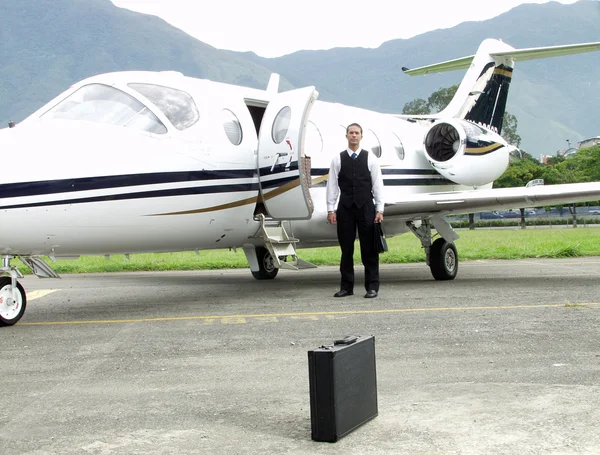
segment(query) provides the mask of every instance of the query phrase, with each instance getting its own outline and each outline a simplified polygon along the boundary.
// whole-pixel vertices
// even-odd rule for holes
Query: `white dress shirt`
[[[338,178],[341,167],[341,157],[339,153],[333,157],[330,167],[326,190],[327,204],[327,208],[328,212],[335,211],[340,193],[340,189],[338,183]],[[374,154],[368,152],[368,167],[371,177],[373,194],[375,203],[376,211],[383,213],[384,207],[383,195],[384,187],[382,175],[378,161]],[[350,157],[354,152],[348,148],[346,150]],[[360,149],[355,153],[359,154],[362,149]]]

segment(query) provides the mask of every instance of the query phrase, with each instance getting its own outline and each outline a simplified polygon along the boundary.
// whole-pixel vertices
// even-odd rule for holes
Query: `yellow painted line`
[[[556,263],[548,262],[547,265],[553,265],[559,267],[564,267],[568,265],[579,265],[596,264],[600,264],[600,261],[596,261],[590,260],[592,261],[579,261],[577,262],[573,261],[569,261],[567,264],[558,262]],[[540,264],[537,262],[525,259],[519,259],[518,262],[524,264],[517,264],[521,265]],[[547,259],[552,260],[560,260],[560,258],[555,259],[553,258],[538,258],[541,260]],[[563,259],[568,259],[567,257]]]
[[[516,266],[529,267],[532,265],[538,265],[541,263],[525,259],[516,259],[512,260],[502,259],[495,259],[483,260],[480,259],[476,260],[465,260],[460,262],[460,268],[477,267],[477,268],[486,267],[502,267],[506,266],[506,262],[511,261],[511,267]],[[384,263],[380,262],[380,270],[391,269],[401,265],[403,269],[421,269],[426,270],[427,266],[422,263],[412,263],[400,264],[396,263],[392,264]],[[548,265],[552,265],[556,267],[562,267],[576,265],[595,265],[600,264],[600,261],[578,261],[580,262],[559,263],[553,264],[548,262]],[[550,259],[552,258],[540,258],[540,260]]]
[[[277,313],[257,314],[225,315],[195,316],[191,316],[156,318],[126,319],[102,320],[62,321],[50,322],[37,322],[19,323],[20,326],[61,325],[127,323],[152,322],[177,321],[208,320],[239,320],[263,318],[269,318],[288,317],[296,319],[300,317],[312,319],[319,316],[359,315],[382,314],[390,314],[424,312],[442,312],[459,311],[492,310],[534,309],[545,308],[560,308],[594,306],[600,305],[600,302],[594,303],[569,303],[558,304],[524,305],[492,306],[454,307],[419,308],[390,309],[372,310],[359,310],[324,312]]]
[[[26,293],[27,297],[27,301],[35,300],[36,299],[43,297],[54,292],[56,292],[60,290],[61,289],[47,289],[45,290],[37,290],[31,291]]]

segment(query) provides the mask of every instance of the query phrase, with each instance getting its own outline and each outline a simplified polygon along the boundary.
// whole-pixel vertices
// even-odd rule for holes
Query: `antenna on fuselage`
[[[269,80],[266,90],[267,92],[278,93],[279,84],[280,78],[279,74],[275,73],[272,73]]]

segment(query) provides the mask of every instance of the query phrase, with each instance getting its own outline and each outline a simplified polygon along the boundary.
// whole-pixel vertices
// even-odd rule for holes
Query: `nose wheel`
[[[0,326],[8,326],[13,325],[19,321],[25,312],[26,306],[26,294],[21,284],[17,282],[13,291],[12,278],[8,277],[0,277]]]
[[[275,265],[273,258],[270,253],[266,248],[262,247],[256,247],[256,253],[259,267],[259,271],[252,271],[252,275],[258,280],[274,279],[277,275],[279,270]]]

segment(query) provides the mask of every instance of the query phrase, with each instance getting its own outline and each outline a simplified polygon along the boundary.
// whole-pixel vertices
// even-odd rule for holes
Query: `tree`
[[[511,160],[509,167],[501,177],[494,182],[494,187],[498,188],[519,187],[525,186],[529,181],[540,178],[543,172],[543,169],[540,162],[526,152],[522,152],[519,158]],[[526,229],[525,212],[524,208],[520,208],[521,228]]]
[[[427,115],[432,113],[436,113],[444,109],[450,102],[458,89],[458,85],[454,85],[447,88],[441,88],[431,94],[427,101],[421,98],[417,98],[405,104],[402,113],[405,115]]]
[[[587,148],[578,150],[575,154],[568,156],[564,161],[565,170],[577,170],[582,180],[576,180],[579,181],[600,181],[600,146],[594,146],[596,147]]]
[[[565,161],[565,157],[561,155],[556,155],[558,156],[552,156],[547,159],[546,164],[552,166],[554,166],[561,162]]]
[[[518,122],[517,117],[507,112],[506,111],[503,120],[502,131],[501,136],[510,144],[516,147],[519,147],[521,142],[521,137],[517,132]]]
[[[534,158],[526,152],[523,152],[522,158],[513,160],[503,175],[494,182],[494,187],[499,188],[520,187],[524,186],[531,180],[542,178],[544,170],[540,163]]]
[[[410,102],[406,103],[402,111],[402,114],[407,115],[426,115],[430,113],[427,103],[424,99],[418,98]]]
[[[549,159],[542,176],[547,184],[561,184],[576,183],[600,180],[600,147],[593,147],[586,149],[582,149],[573,155],[566,158],[561,156],[553,157]],[[577,227],[576,212],[576,204],[572,204],[569,209],[573,218],[573,226]]]
[[[427,103],[430,113],[436,113],[441,111],[446,108],[456,93],[458,89],[459,85],[454,85],[447,88],[442,88],[432,93],[428,99]]]

